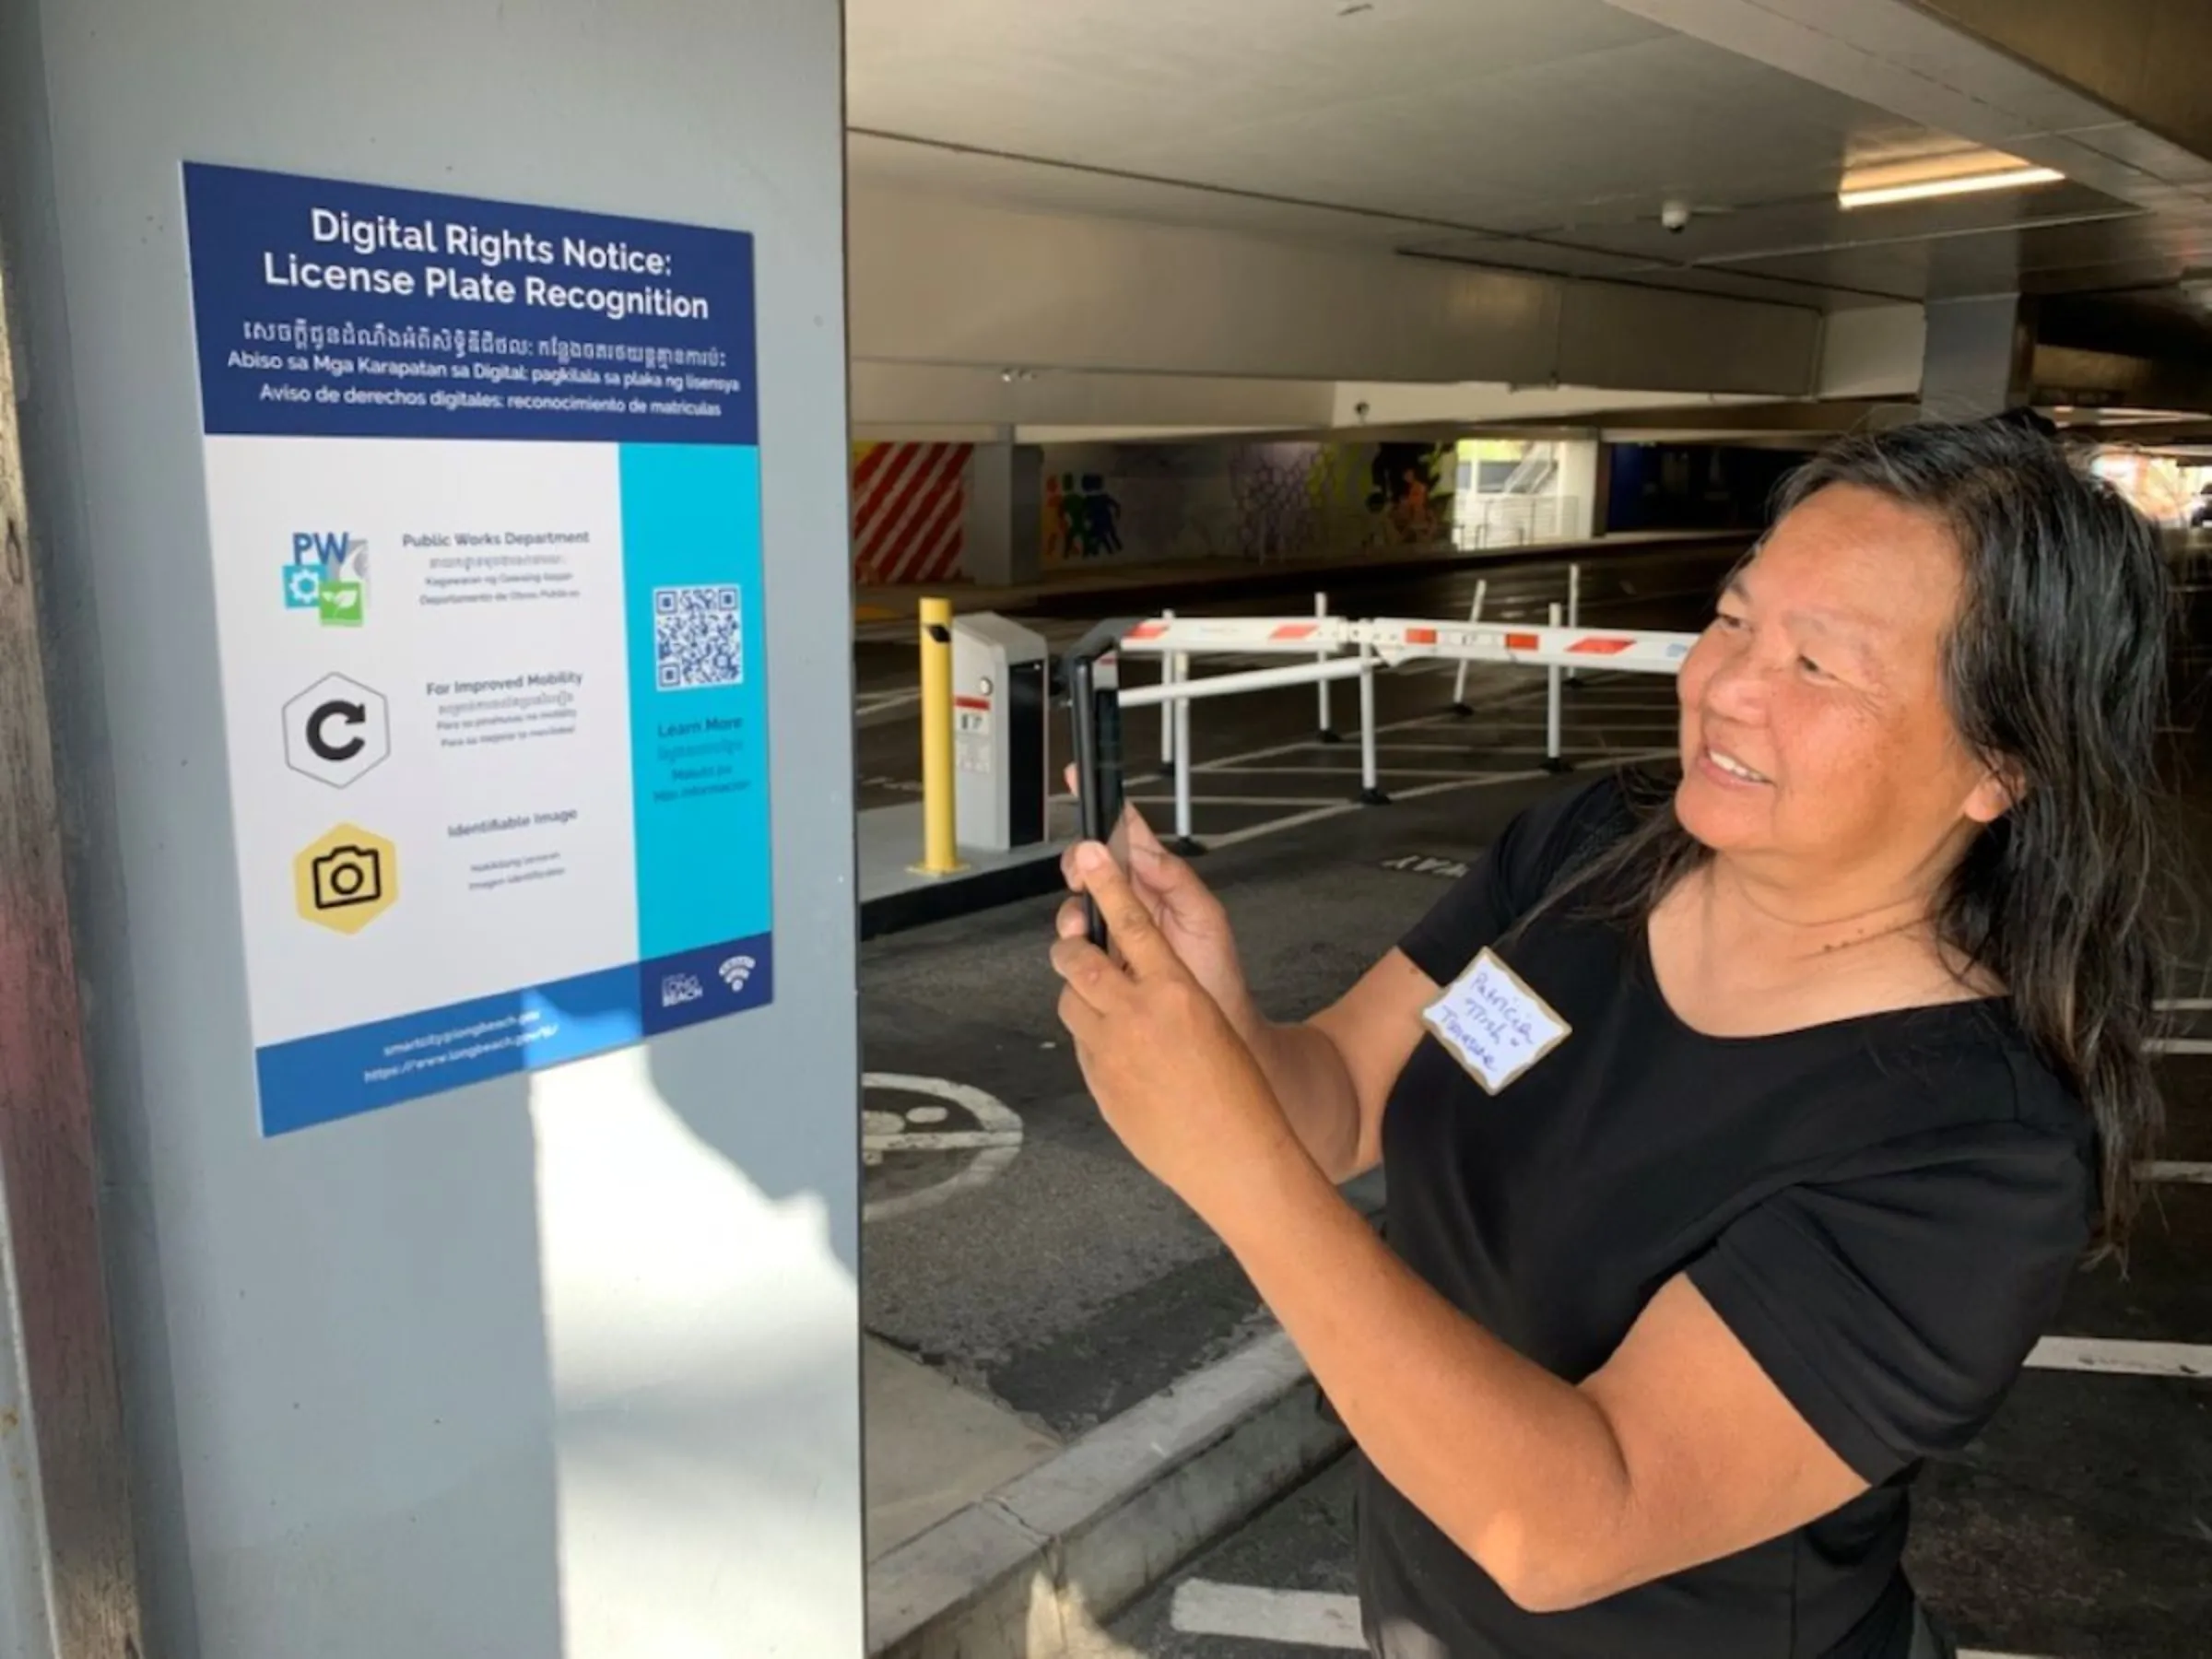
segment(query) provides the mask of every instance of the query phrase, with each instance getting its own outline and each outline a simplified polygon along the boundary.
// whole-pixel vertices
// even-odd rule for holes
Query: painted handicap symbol
[[[865,1221],[883,1220],[933,1207],[994,1180],[1018,1156],[1024,1134],[1018,1115],[982,1089],[940,1078],[909,1074],[869,1072],[863,1076],[864,1103],[862,1142]]]

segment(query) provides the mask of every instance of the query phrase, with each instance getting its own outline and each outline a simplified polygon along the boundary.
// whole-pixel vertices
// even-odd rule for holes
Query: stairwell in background
[[[868,587],[942,583],[961,579],[966,539],[968,482],[974,446],[963,443],[884,441],[857,443],[853,450],[852,512],[855,582]]]
[[[1587,492],[1579,495],[1567,486],[1575,463],[1594,457],[1595,442],[1486,439],[1463,441],[1458,446],[1458,488],[1453,529],[1453,544],[1464,551],[1533,545],[1588,535]]]

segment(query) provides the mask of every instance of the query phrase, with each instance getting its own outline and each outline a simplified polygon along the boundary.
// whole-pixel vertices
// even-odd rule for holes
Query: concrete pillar
[[[533,1],[0,0],[0,244],[15,334],[28,519],[7,509],[0,582],[0,1064],[9,1135],[49,1134],[45,1165],[7,1171],[80,1194],[93,1166],[70,1142],[66,1088],[35,1098],[59,1123],[32,1124],[13,1091],[18,986],[85,987],[82,1049],[52,995],[29,1015],[87,1071],[145,1630],[126,1647],[130,1573],[98,1552],[115,1494],[39,1418],[40,1462],[84,1483],[52,1546],[57,1593],[100,1594],[109,1616],[77,1623],[66,1659],[608,1659],[750,1653],[860,1659],[863,1644],[849,571],[822,552],[847,544],[841,12],[832,0]],[[100,1323],[69,1281],[22,1286],[33,1338]],[[18,695],[17,618],[35,592],[49,697]],[[70,878],[25,912],[24,826]],[[744,914],[751,936],[673,943],[688,917]],[[61,797],[37,813],[35,765],[52,740]],[[729,822],[742,830],[690,857],[670,838]],[[511,982],[485,976],[519,955],[547,965]],[[373,690],[310,696],[335,675]]]
[[[1560,535],[1565,539],[1580,541],[1593,538],[1601,521],[1599,492],[1601,444],[1596,434],[1559,440],[1558,446],[1559,461],[1557,488],[1561,500]]]
[[[1038,447],[1004,442],[975,444],[970,463],[962,570],[968,580],[983,586],[1012,586],[1034,582],[1039,575],[1041,494],[1041,452]]]
[[[1922,418],[1938,420],[1970,420],[2026,405],[2030,394],[2030,377],[2034,342],[2032,302],[2015,294],[1933,301],[1926,306],[1926,327],[1920,397]]]
[[[1011,582],[1019,584],[1038,582],[1041,573],[1043,485],[1043,450],[1039,445],[1018,444],[1012,448],[1009,504],[1012,517],[1009,570]]]

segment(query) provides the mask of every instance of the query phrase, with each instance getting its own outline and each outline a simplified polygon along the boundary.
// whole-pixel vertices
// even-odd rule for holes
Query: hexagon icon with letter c
[[[287,762],[295,771],[336,788],[346,787],[383,761],[390,753],[388,705],[382,694],[343,675],[332,673],[283,705]]]
[[[356,935],[396,902],[400,891],[397,850],[391,841],[350,824],[340,824],[296,854],[294,869],[296,902],[299,914],[305,920],[343,934]]]

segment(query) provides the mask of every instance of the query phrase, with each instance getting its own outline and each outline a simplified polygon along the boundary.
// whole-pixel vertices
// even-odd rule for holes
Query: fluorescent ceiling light
[[[1853,184],[1847,179],[1838,194],[1838,204],[1843,209],[2014,189],[2060,181],[2065,176],[2056,170],[2022,164],[2004,170],[1886,184]]]

